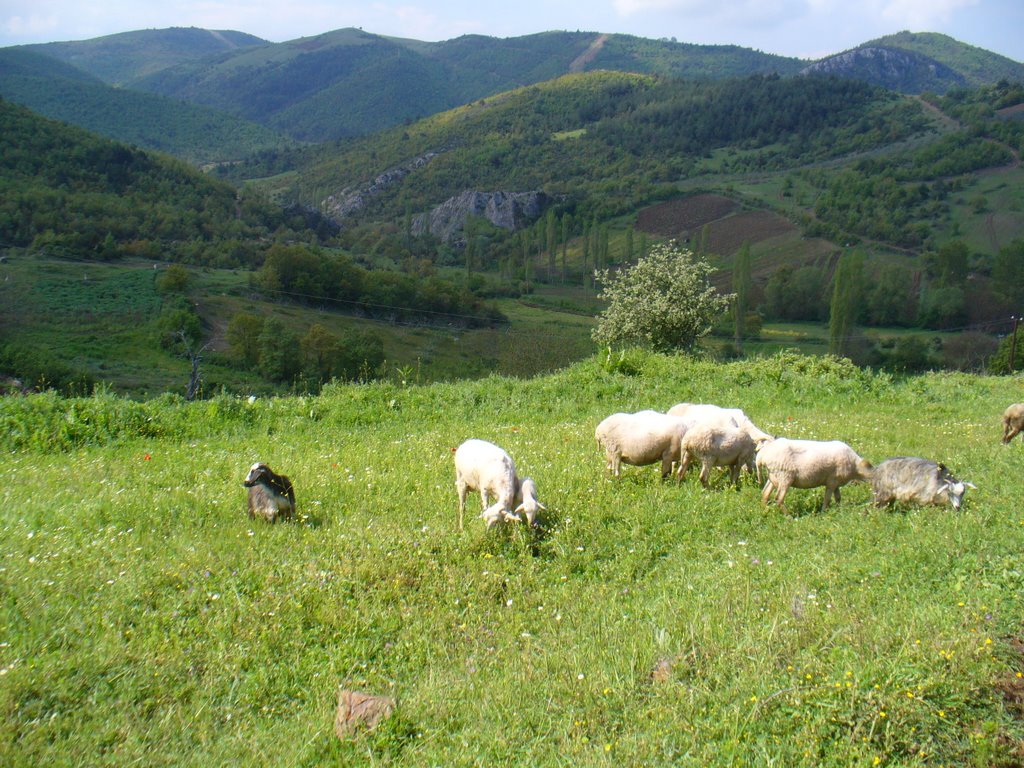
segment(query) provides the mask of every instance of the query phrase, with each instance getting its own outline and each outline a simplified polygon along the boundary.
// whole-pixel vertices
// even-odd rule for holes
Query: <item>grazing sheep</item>
[[[503,449],[487,441],[470,438],[455,450],[456,485],[459,496],[459,529],[463,530],[463,519],[466,495],[469,490],[479,490],[483,510],[480,516],[486,520],[488,529],[500,520],[521,522],[520,513],[525,513],[529,526],[535,525],[538,511],[547,510],[537,499],[537,488],[532,478],[519,479],[512,459]],[[491,494],[496,498],[495,504],[489,506]]]
[[[243,485],[248,488],[248,513],[250,518],[260,517],[271,523],[276,522],[277,517],[289,518],[293,516],[295,508],[295,496],[292,484],[288,477],[274,473],[266,463],[255,463],[251,467]]]
[[[636,466],[643,466],[661,461],[661,475],[663,479],[671,475],[673,462],[681,461],[680,450],[681,440],[686,431],[688,424],[686,420],[651,410],[634,413],[615,413],[603,420],[596,428],[595,435],[599,448],[604,448],[608,469],[614,477],[620,477],[620,463]]]
[[[824,486],[823,513],[827,508],[833,495],[837,503],[841,502],[840,486],[855,480],[870,480],[873,465],[856,454],[851,447],[840,441],[825,442],[777,438],[762,444],[758,450],[756,461],[759,474],[762,467],[768,472],[768,478],[762,493],[762,502],[767,504],[773,488],[777,488],[776,502],[784,509],[784,500],[789,487],[804,489]]]
[[[1024,431],[1024,403],[1015,403],[1006,408],[1003,414],[1004,434],[1002,440],[1003,444],[1007,444],[1018,434]]]
[[[681,464],[678,475],[681,480],[685,476],[692,458],[701,460],[700,481],[705,488],[709,486],[708,480],[712,466],[724,466],[729,468],[731,480],[738,490],[741,466],[752,466],[755,458],[755,443],[748,433],[740,427],[729,425],[697,424],[686,431],[681,442]]]
[[[977,488],[971,483],[957,480],[943,464],[916,457],[897,457],[885,461],[875,467],[871,479],[875,503],[879,508],[888,505],[895,501],[924,505],[949,503],[958,511],[967,488]]]
[[[693,424],[701,423],[712,424],[728,424],[731,420],[733,424],[746,432],[757,446],[773,437],[757,427],[740,408],[724,408],[716,405],[706,404],[679,403],[668,410],[667,414],[687,419]]]

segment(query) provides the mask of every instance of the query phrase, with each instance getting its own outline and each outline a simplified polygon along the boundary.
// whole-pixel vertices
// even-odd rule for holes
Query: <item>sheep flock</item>
[[[711,472],[716,466],[727,470],[730,483],[739,491],[742,470],[756,476],[763,504],[769,504],[774,493],[775,504],[784,511],[788,490],[824,488],[821,511],[841,501],[841,488],[851,482],[869,482],[876,507],[886,507],[896,502],[921,505],[949,505],[959,511],[967,489],[976,485],[959,479],[941,462],[912,456],[892,457],[875,466],[842,441],[796,439],[772,435],[758,428],[742,409],[706,404],[679,403],[664,412],[648,409],[633,413],[617,412],[600,421],[595,430],[596,446],[605,453],[606,470],[614,479],[621,478],[621,465],[642,466],[659,464],[663,481],[673,476],[682,483],[691,464],[699,464],[701,486],[711,488]],[[481,515],[488,528],[500,523],[524,523],[533,528],[546,508],[539,500],[536,482],[531,477],[520,478],[512,457],[502,448],[486,440],[470,438],[454,449],[459,530],[463,530],[466,499],[470,490],[480,493]],[[288,477],[274,475],[264,463],[253,464],[245,483],[249,490],[249,515],[272,521],[293,516],[295,495]],[[1013,403],[1003,413],[1004,445],[1024,431],[1024,403]]]

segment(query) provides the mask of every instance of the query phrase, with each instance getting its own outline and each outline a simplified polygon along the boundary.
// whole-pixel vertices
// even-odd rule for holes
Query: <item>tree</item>
[[[913,275],[909,269],[899,264],[886,263],[879,270],[872,282],[873,286],[866,292],[867,323],[874,326],[911,325],[915,322],[918,302],[913,294]]]
[[[592,336],[599,345],[612,347],[639,346],[663,352],[692,348],[696,342],[710,331],[716,318],[727,310],[735,295],[722,296],[710,285],[708,277],[712,270],[708,262],[671,242],[653,246],[648,256],[639,260],[636,265],[616,272],[605,270],[595,272],[595,278],[603,287],[598,297],[608,300],[608,307],[599,317]]]
[[[301,370],[301,356],[299,352],[299,340],[296,334],[287,328],[282,321],[274,317],[266,318],[259,337],[260,359],[260,369],[263,376],[271,381],[284,382],[291,382]]]
[[[336,374],[337,360],[339,349],[339,339],[320,323],[313,323],[301,339],[300,344],[304,360],[304,370],[311,379],[321,381],[328,381]]]
[[[734,262],[732,286],[736,296],[734,307],[735,342],[738,349],[741,349],[742,341],[746,332],[746,319],[749,308],[750,294],[752,286],[750,246],[748,241],[744,241],[737,254]]]
[[[863,256],[856,251],[843,256],[838,264],[834,280],[829,323],[830,338],[829,353],[835,355],[848,355],[850,337],[863,303],[864,284],[863,271]]]
[[[190,283],[190,275],[187,269],[180,264],[171,264],[156,278],[156,289],[161,293],[185,293]]]
[[[1024,368],[1024,332],[1019,331],[1014,334],[1008,334],[1002,339],[996,352],[989,361],[988,368],[989,373],[1000,375],[1013,373]],[[1014,360],[1011,367],[1011,356]]]
[[[929,270],[937,280],[940,287],[959,285],[966,279],[969,268],[969,251],[967,246],[962,240],[953,240],[942,246],[937,253],[930,256],[929,261]]]
[[[1004,296],[1016,305],[1015,311],[1020,311],[1024,302],[1024,239],[1017,239],[1000,249],[993,260],[992,271],[993,284],[994,290]]]
[[[546,245],[548,260],[548,273],[547,277],[549,282],[553,282],[555,270],[558,241],[557,236],[558,232],[556,216],[553,208],[549,208],[546,218]]]
[[[246,312],[240,312],[233,316],[226,329],[227,340],[233,353],[246,364],[252,367],[258,365],[260,357],[259,338],[263,329],[264,321],[262,317]]]

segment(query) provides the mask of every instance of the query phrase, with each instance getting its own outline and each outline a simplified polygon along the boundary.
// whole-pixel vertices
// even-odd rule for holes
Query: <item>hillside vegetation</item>
[[[433,151],[437,156],[394,183],[380,189],[360,218],[399,218],[407,206],[417,213],[467,189],[544,190],[547,194],[580,203],[601,219],[626,212],[658,195],[669,194],[672,184],[699,171],[706,154],[728,145],[765,152],[752,160],[760,171],[840,156],[849,152],[880,147],[928,128],[919,107],[875,88],[851,81],[816,78],[786,79],[760,76],[711,82],[658,79],[642,75],[602,72],[567,76],[486,99],[366,139],[321,147],[300,161],[298,177],[268,178],[265,187],[293,181],[301,198],[320,203],[325,195],[366,184],[380,173]],[[259,166],[225,169],[231,176],[258,173]]]
[[[290,221],[281,209],[252,196],[244,197],[231,185],[209,178],[179,160],[153,154],[91,134],[76,127],[44,119],[22,107],[0,100],[0,240],[8,246],[31,247],[54,254],[108,260],[128,253],[146,258],[227,265],[254,264],[262,262],[260,239],[293,226],[306,231],[304,220]]]
[[[171,154],[196,164],[237,160],[259,151],[286,148],[293,143],[290,139],[259,124],[217,110],[134,90],[112,87],[72,66],[27,49],[0,49],[0,97],[24,106],[41,115],[75,125],[123,143]]]
[[[986,85],[1024,79],[1024,65],[942,35],[902,32],[814,63],[729,45],[712,46],[585,31],[552,31],[505,39],[470,34],[446,41],[430,42],[388,37],[349,28],[275,44],[242,33],[191,29],[143,30],[84,41],[28,46],[10,50],[41,53],[75,66],[111,84],[218,109],[304,141],[323,141],[376,132],[522,86],[544,82],[577,71],[617,71],[702,81],[771,74],[786,76],[816,69],[909,93],[944,93],[953,87]],[[107,93],[82,94],[79,106],[68,106],[61,117],[79,124],[78,109],[86,120],[100,109],[89,100],[110,100]],[[41,104],[54,102],[41,67],[35,97]]]
[[[88,40],[57,42],[24,46],[24,48],[67,63],[92,74],[109,84],[120,86],[165,68],[250,47],[268,45],[267,41],[245,33],[228,30],[211,30],[175,27],[177,28],[139,30],[109,35]]]
[[[246,400],[225,396],[190,405],[168,396],[139,404],[105,395],[68,401],[49,394],[0,400],[0,423],[7,438],[0,574],[5,635],[0,650],[0,760],[13,767],[83,761],[94,765],[327,764],[492,765],[782,764],[795,766],[1012,764],[1019,758],[1022,620],[1020,445],[1000,446],[1000,412],[1019,395],[1020,380],[947,373],[895,380],[825,358],[782,357],[727,365],[647,355],[633,359],[633,375],[608,372],[597,358],[535,381],[500,378],[423,387],[382,384],[332,387],[319,397]],[[704,491],[692,475],[680,486],[658,482],[656,468],[626,468],[620,482],[608,480],[593,441],[594,424],[613,411],[668,407],[680,400],[742,406],[762,428],[784,436],[845,440],[873,462],[904,453],[936,458],[978,486],[959,513],[945,507],[874,510],[864,485],[844,488],[843,503],[819,514],[820,490],[790,493],[790,514],[761,506],[756,485]],[[485,527],[471,515],[457,532],[452,449],[469,436],[497,441],[535,481],[548,511],[537,531]],[[271,526],[247,519],[241,481],[257,459],[292,477],[298,494],[299,521]],[[336,691],[340,685],[398,697],[396,714],[376,730],[341,743],[332,734]]]

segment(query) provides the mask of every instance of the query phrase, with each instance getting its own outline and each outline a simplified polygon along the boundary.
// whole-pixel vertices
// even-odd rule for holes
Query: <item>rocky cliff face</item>
[[[942,94],[951,88],[965,84],[965,79],[947,66],[929,57],[902,49],[877,46],[864,46],[818,61],[800,72],[805,75],[831,75],[862,80],[890,89],[906,93],[919,93],[927,90]]]
[[[429,233],[448,243],[461,241],[464,225],[469,215],[485,218],[495,226],[513,231],[539,218],[551,201],[547,194],[537,191],[512,193],[503,191],[487,192],[468,190],[456,197],[450,198],[429,212],[416,218],[413,222],[413,234],[419,235]]]
[[[344,220],[365,208],[369,201],[403,179],[414,171],[422,167],[438,156],[438,152],[430,151],[400,166],[387,170],[376,177],[367,185],[357,188],[346,188],[326,198],[324,208],[326,215],[340,225]]]

